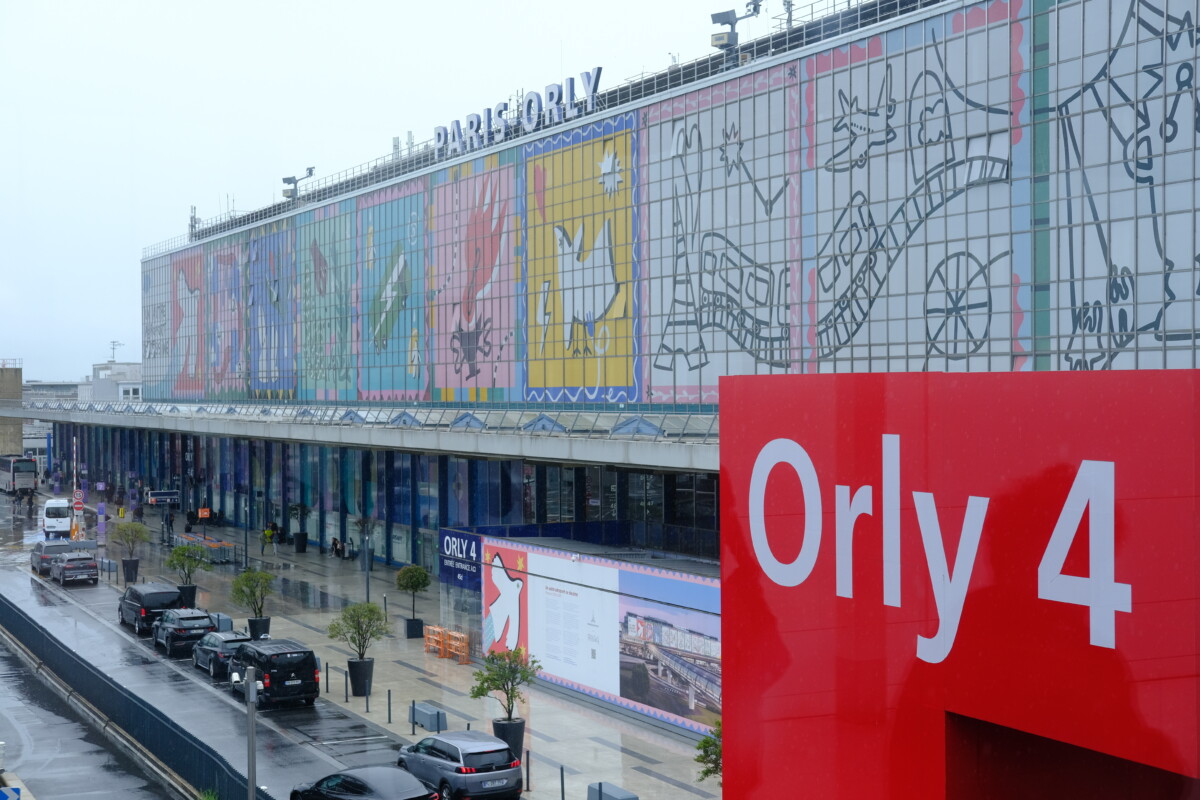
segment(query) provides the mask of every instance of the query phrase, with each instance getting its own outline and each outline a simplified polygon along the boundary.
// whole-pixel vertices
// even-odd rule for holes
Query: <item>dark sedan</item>
[[[315,782],[296,785],[290,795],[290,800],[344,800],[351,797],[357,800],[439,800],[439,794],[431,791],[410,773],[395,766],[370,766],[348,769],[325,777]]]
[[[208,633],[198,641],[193,650],[192,660],[195,667],[199,669],[206,669],[211,677],[215,679],[228,673],[228,665],[230,657],[241,643],[250,641],[250,637],[244,632],[224,631]]]

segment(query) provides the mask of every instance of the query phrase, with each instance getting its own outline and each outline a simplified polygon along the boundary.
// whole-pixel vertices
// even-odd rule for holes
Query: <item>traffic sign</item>
[[[165,490],[161,491],[149,491],[147,499],[147,504],[152,505],[157,505],[178,504],[180,501],[180,492],[173,490]]]
[[[82,490],[76,489],[73,493],[73,498],[78,501],[83,499],[84,495]]]
[[[84,502],[80,499],[76,499],[73,504],[73,508],[76,512],[80,512],[84,510]]]
[[[210,518],[210,508],[198,508],[198,518],[205,519]]]

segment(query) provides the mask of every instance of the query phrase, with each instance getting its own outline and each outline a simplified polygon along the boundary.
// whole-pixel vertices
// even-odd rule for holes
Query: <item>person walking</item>
[[[281,532],[272,527],[270,531],[270,539],[274,555],[278,555],[278,542],[281,535]]]
[[[269,525],[264,530],[260,538],[260,555],[265,555],[265,549],[267,544],[270,540],[270,535],[271,533]]]

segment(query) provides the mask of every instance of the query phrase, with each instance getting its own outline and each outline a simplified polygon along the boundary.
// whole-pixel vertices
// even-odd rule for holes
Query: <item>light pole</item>
[[[291,199],[295,203],[299,202],[298,186],[299,182],[312,177],[315,169],[314,167],[308,167],[305,174],[299,177],[291,176],[282,178],[282,182],[289,187],[283,190],[283,196],[287,199]]]

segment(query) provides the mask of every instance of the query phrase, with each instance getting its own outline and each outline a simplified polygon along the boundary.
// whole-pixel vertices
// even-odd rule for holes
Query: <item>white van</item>
[[[71,502],[64,498],[53,498],[45,501],[40,516],[41,528],[44,538],[69,538],[71,531],[71,519],[72,515]]]

